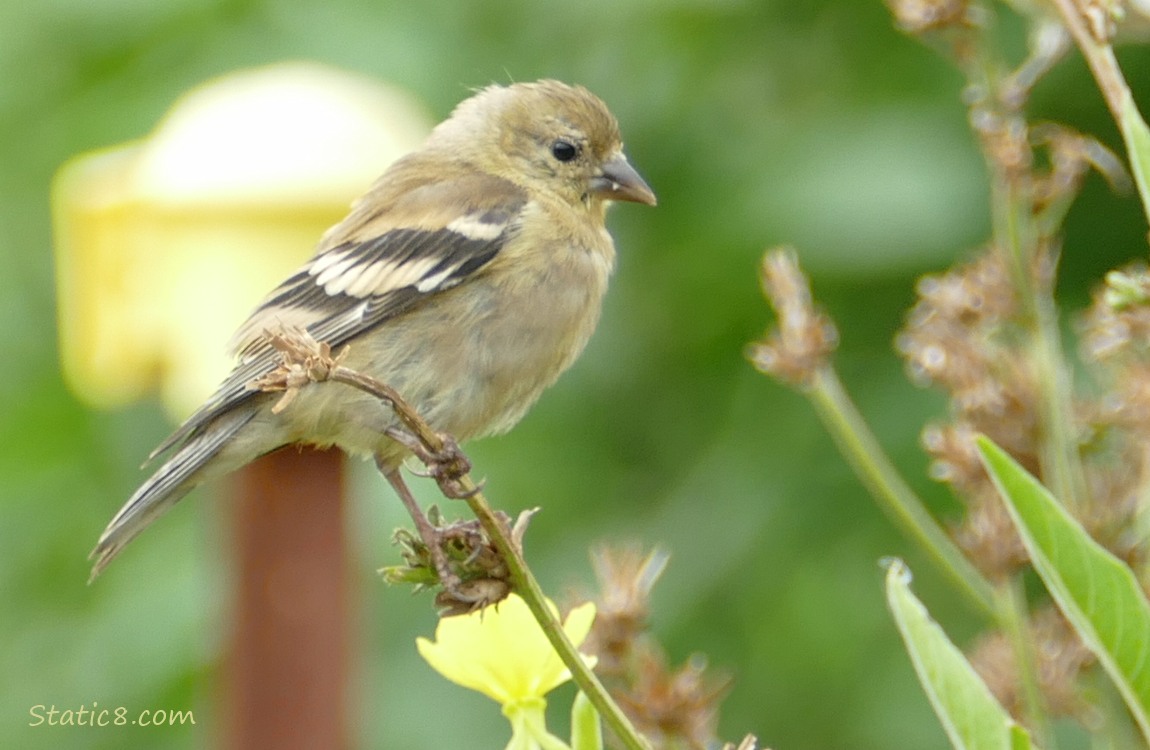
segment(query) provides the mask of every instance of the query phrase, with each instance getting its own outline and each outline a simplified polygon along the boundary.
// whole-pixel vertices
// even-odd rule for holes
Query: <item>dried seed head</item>
[[[677,671],[671,671],[659,649],[645,649],[638,655],[635,678],[630,688],[617,697],[620,705],[655,747],[688,747],[694,750],[704,750],[715,743],[720,703],[730,687],[730,677],[717,678],[709,674],[705,659],[696,655]]]
[[[1038,146],[1044,146],[1049,164],[1048,170],[1037,179],[1034,186],[1035,211],[1040,212],[1049,206],[1061,204],[1067,206],[1076,197],[1087,174],[1093,169],[1103,176],[1114,191],[1125,192],[1131,188],[1132,181],[1121,159],[1112,151],[1092,137],[1060,124],[1046,122],[1033,125],[1030,130],[1032,142]]]
[[[665,568],[668,556],[657,549],[647,552],[633,546],[619,549],[599,548],[592,556],[602,591],[596,603],[597,615],[586,646],[600,659],[596,668],[611,694],[644,735],[651,739],[655,747],[685,747],[702,749],[717,746],[716,731],[720,703],[728,688],[730,678],[712,675],[703,657],[694,657],[678,670],[671,670],[660,645],[646,627],[651,589]]]
[[[991,164],[1003,177],[1012,182],[1020,183],[1030,180],[1034,158],[1029,139],[1029,131],[1025,120],[1020,115],[1000,113],[983,102],[972,106],[969,116],[972,128],[980,138],[983,152]]]
[[[887,0],[887,5],[901,30],[907,33],[917,35],[958,25],[966,25],[968,5],[967,0]]]
[[[975,441],[978,433],[968,422],[949,424],[932,423],[926,426],[921,435],[921,443],[932,459],[928,474],[932,479],[950,484],[960,496],[986,486],[988,479],[979,457]]]
[[[1109,272],[1105,278],[1105,285],[1095,292],[1092,306],[1085,317],[1082,328],[1084,356],[1091,361],[1120,363],[1135,361],[1150,361],[1150,272],[1144,264],[1135,264],[1122,269]]]
[[[978,259],[944,274],[924,277],[917,286],[919,298],[894,344],[904,357],[911,380],[921,385],[938,385],[950,395],[956,418],[969,424],[969,430],[985,433],[1016,455],[1033,452],[1037,387],[1023,357],[1018,356],[1007,334],[1016,311],[1016,298],[1007,273],[996,253],[987,250]],[[954,467],[947,465],[937,467],[939,472],[949,477]],[[937,443],[940,436],[931,435],[928,440]],[[958,465],[969,465],[964,458]]]
[[[596,602],[597,614],[587,645],[589,652],[599,656],[599,673],[620,675],[626,672],[634,648],[646,630],[651,590],[661,575],[669,559],[667,553],[657,549],[645,553],[635,545],[616,549],[602,546],[592,552],[592,562],[601,592]]]
[[[750,345],[747,354],[752,363],[761,371],[794,386],[804,387],[810,384],[819,368],[826,364],[838,343],[837,331],[830,319],[813,305],[808,281],[801,271],[794,251],[788,248],[780,248],[768,252],[763,259],[761,276],[764,293],[777,314],[778,324],[774,330],[769,331],[765,339]]]
[[[983,487],[963,495],[966,511],[960,523],[952,531],[955,541],[967,557],[990,580],[999,582],[1008,580],[1027,564],[1028,558],[1023,545],[997,491],[990,483],[986,482]]]
[[[1077,637],[1071,628],[1053,607],[1048,606],[1034,613],[1029,624],[1029,642],[1033,647],[1038,683],[1047,711],[1053,716],[1083,718],[1090,709],[1078,690],[1077,681],[1080,673],[1094,663],[1093,656]],[[999,701],[1018,719],[1023,718],[1023,705],[1015,653],[1007,637],[996,630],[984,636],[977,641],[970,654],[971,663]]]

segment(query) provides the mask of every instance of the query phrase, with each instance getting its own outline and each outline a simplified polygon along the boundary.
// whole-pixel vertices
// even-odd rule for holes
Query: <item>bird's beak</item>
[[[655,206],[657,202],[655,194],[639,174],[629,163],[623,154],[618,154],[603,164],[601,174],[591,180],[591,193],[608,200],[629,201]]]

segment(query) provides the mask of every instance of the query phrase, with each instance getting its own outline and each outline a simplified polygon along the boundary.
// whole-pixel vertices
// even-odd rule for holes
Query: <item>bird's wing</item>
[[[351,214],[324,237],[318,253],[267,297],[232,338],[232,347],[240,361],[212,397],[152,453],[153,457],[199,434],[213,419],[255,395],[246,385],[280,365],[280,356],[264,338],[264,332],[292,325],[306,329],[317,341],[329,343],[333,350],[430,297],[467,281],[481,271],[501,250],[515,230],[528,197],[520,187],[500,178],[476,172],[465,172],[437,182],[405,185],[402,176],[382,181],[354,206]]]

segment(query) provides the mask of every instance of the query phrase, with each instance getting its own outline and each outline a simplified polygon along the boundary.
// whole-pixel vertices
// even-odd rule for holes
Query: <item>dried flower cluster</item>
[[[762,287],[778,316],[778,327],[769,333],[765,339],[749,346],[748,357],[759,370],[794,386],[805,387],[811,384],[820,366],[824,365],[837,346],[838,340],[837,330],[829,318],[813,304],[809,284],[799,267],[795,252],[789,248],[780,248],[768,252],[764,258],[761,270]]]
[[[950,487],[964,511],[950,531],[960,550],[993,585],[1016,586],[1027,556],[995,488],[983,469],[975,445],[976,435],[986,435],[1049,486],[1063,490],[1065,504],[1097,541],[1130,564],[1146,585],[1147,540],[1144,499],[1150,497],[1150,272],[1144,264],[1110,273],[1079,330],[1087,373],[1101,385],[1094,393],[1075,389],[1063,353],[1053,296],[1062,222],[1092,168],[1119,190],[1130,184],[1120,159],[1092,138],[1060,124],[1028,122],[1024,109],[1033,87],[1069,49],[1069,33],[1050,14],[1032,12],[1029,55],[1012,72],[995,55],[990,4],[976,0],[886,0],[899,27],[945,53],[968,78],[964,96],[971,125],[990,171],[995,237],[969,260],[918,282],[916,300],[895,343],[913,383],[940,389],[949,399],[948,415],[923,429],[922,442],[931,459],[930,476]],[[1094,661],[1071,628],[1046,601],[1027,617],[1025,637],[1013,640],[994,630],[981,637],[970,659],[1002,703],[1024,723],[1031,711],[1092,721],[1078,678]],[[802,389],[819,389],[818,373],[828,365],[836,340],[834,324],[812,303],[808,284],[791,251],[770,251],[763,264],[764,291],[778,315],[778,328],[750,349],[749,356],[761,371]],[[1039,699],[1025,699],[1018,664],[1032,661]],[[1090,1],[1079,4],[1085,10],[1118,6]]]
[[[1094,139],[1062,125],[1026,122],[1023,108],[1034,85],[1068,49],[1068,33],[1046,15],[1031,17],[1030,54],[1014,72],[997,79],[985,77],[989,40],[948,50],[957,65],[968,73],[970,120],[991,172],[998,222],[1014,228],[994,236],[1009,247],[992,245],[970,262],[919,282],[917,301],[895,343],[916,383],[942,388],[950,400],[949,419],[926,426],[922,441],[932,460],[930,474],[950,486],[966,511],[952,533],[963,552],[991,581],[1004,582],[1015,576],[1026,561],[1025,552],[998,497],[981,468],[972,441],[978,433],[986,434],[1040,478],[1060,457],[1047,454],[1051,430],[1050,383],[1066,377],[1035,352],[1035,331],[1045,310],[1024,295],[1048,296],[1053,288],[1062,222],[1090,169],[1098,170],[1117,190],[1130,184],[1119,159]],[[1108,276],[1106,289],[1098,293],[1082,331],[1087,363],[1102,374],[1109,387],[1099,396],[1074,395],[1066,410],[1071,450],[1081,457],[1084,493],[1072,506],[1080,521],[1097,540],[1144,574],[1145,537],[1136,531],[1150,472],[1150,278],[1141,267]],[[1077,686],[1079,673],[1093,662],[1075,634],[1048,604],[1032,615],[1028,625],[1038,685],[1047,714],[1086,717]],[[1002,633],[990,632],[974,648],[971,660],[1003,704],[1021,719],[1027,714],[1020,696],[1016,647]],[[893,0],[898,25],[917,35],[938,38],[939,24],[913,25],[905,20],[911,0]],[[981,64],[965,55],[971,49],[980,49]],[[982,32],[967,24],[972,36]]]
[[[1077,195],[1085,178],[1092,169],[1104,177],[1115,192],[1126,192],[1132,188],[1132,180],[1119,157],[1095,139],[1065,126],[1054,123],[1040,123],[1030,127],[1030,141],[1044,149],[1049,165],[1048,170],[1037,176],[1034,188],[1034,211],[1040,214],[1055,209],[1058,213],[1053,219],[1060,220],[1065,210]]]
[[[964,0],[887,0],[887,4],[895,18],[899,28],[908,33],[917,34],[949,28],[966,22],[969,4]]]
[[[440,591],[436,597],[436,609],[444,616],[466,614],[503,599],[511,590],[508,568],[494,545],[477,520],[444,522],[436,505],[428,510],[428,519],[439,534],[441,547],[452,571],[460,580],[457,592]],[[389,584],[415,584],[416,590],[433,587],[440,582],[429,549],[424,541],[406,529],[400,528],[393,534],[393,543],[399,547],[405,565],[384,567],[379,572]],[[510,519],[500,513],[505,523]]]
[[[988,248],[975,260],[941,275],[924,277],[918,284],[918,301],[908,315],[906,325],[896,339],[896,347],[905,359],[911,379],[919,385],[941,387],[949,396],[952,414],[949,422],[929,424],[923,432],[922,442],[932,459],[930,476],[951,486],[968,510],[953,534],[968,557],[993,581],[1011,576],[1027,559],[1006,512],[978,459],[973,440],[978,433],[986,434],[1032,470],[1038,471],[1038,392],[1028,359],[1018,350],[1022,343],[1012,321],[1018,313],[1015,291],[999,254]]]
[[[1070,626],[1056,609],[1048,605],[1032,614],[1030,619],[1028,636],[1036,662],[1036,673],[1038,685],[1050,713],[1056,716],[1075,716],[1085,721],[1089,720],[1089,705],[1078,688],[1077,679],[1082,670],[1096,663],[1093,655],[1075,636]],[[1023,690],[1019,682],[1015,651],[1002,631],[992,631],[982,636],[974,645],[969,656],[972,665],[1002,704],[1016,717],[1025,714]]]
[[[709,674],[705,659],[696,655],[678,669],[671,668],[661,647],[648,629],[647,620],[651,590],[665,567],[668,556],[658,551],[644,553],[634,548],[615,550],[601,548],[592,555],[600,590],[596,603],[598,613],[586,649],[598,657],[597,671],[606,686],[641,732],[659,748],[687,748],[701,750],[715,745],[720,702],[729,687],[729,678]],[[754,738],[746,738],[741,746],[754,747]]]
[[[1040,394],[1023,330],[1023,315],[1000,253],[991,248],[969,263],[919,281],[917,301],[896,341],[914,383],[938,387],[947,393],[952,410],[948,421],[929,424],[923,431],[922,442],[932,459],[930,475],[950,486],[968,511],[954,531],[957,543],[991,580],[1005,580],[1025,563],[1025,555],[1005,513],[978,460],[972,439],[979,433],[986,434],[1039,477],[1043,474],[1039,456],[1042,434]],[[1144,538],[1132,530],[1150,482],[1150,276],[1142,265],[1120,272],[1111,272],[1081,327],[1084,357],[1106,386],[1101,395],[1075,402],[1075,434],[1081,435],[1088,495],[1078,510],[1080,522],[1103,544],[1138,570],[1145,557]]]
[[[1150,497],[1150,274],[1143,263],[1107,274],[1105,285],[1095,293],[1092,306],[1083,317],[1081,329],[1083,355],[1103,387],[1099,396],[1089,402],[1086,416],[1091,433],[1092,471],[1089,476],[1092,504],[1082,522],[1101,543],[1127,562],[1142,578],[1146,588],[1147,541],[1144,526],[1145,498]]]

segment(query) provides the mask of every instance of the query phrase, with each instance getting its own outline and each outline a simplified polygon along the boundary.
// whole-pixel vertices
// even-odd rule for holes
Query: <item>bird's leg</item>
[[[427,467],[428,475],[434,479],[445,496],[452,499],[465,499],[474,495],[482,489],[482,481],[473,487],[465,488],[460,481],[471,469],[471,462],[462,451],[454,437],[444,433],[437,434],[443,446],[438,450],[431,450],[419,439],[401,428],[393,427],[386,430],[388,436],[408,449]]]
[[[418,504],[402,477],[399,468],[386,467],[377,458],[376,463],[379,470],[396,492],[412,518],[420,538],[427,548],[434,568],[444,589],[454,594],[460,591],[461,581],[458,575],[452,570],[442,547],[443,537],[439,529],[432,525]]]

